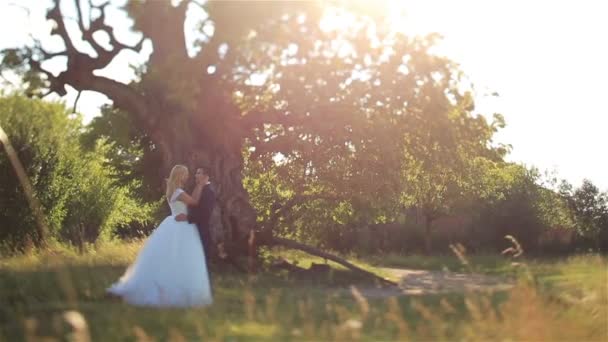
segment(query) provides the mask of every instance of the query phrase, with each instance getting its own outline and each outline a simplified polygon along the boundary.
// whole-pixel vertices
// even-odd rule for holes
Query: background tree
[[[158,194],[163,192],[161,185],[157,182],[159,165],[162,164],[162,156],[151,140],[140,127],[134,117],[125,112],[110,106],[106,106],[101,109],[102,114],[94,119],[86,126],[81,138],[82,145],[89,151],[93,151],[99,139],[111,142],[108,147],[108,162],[116,171],[117,182],[122,185],[127,185],[136,182],[140,185],[136,190],[139,196],[146,202],[153,202],[158,200]]]
[[[423,88],[419,114],[411,117],[410,129],[405,137],[406,143],[402,168],[403,180],[402,197],[405,204],[419,209],[424,219],[425,231],[425,248],[427,253],[431,253],[431,226],[436,219],[454,212],[459,206],[461,210],[479,189],[474,182],[475,173],[474,162],[480,163],[480,159],[496,162],[502,161],[506,151],[503,146],[492,146],[492,135],[500,128],[504,127],[504,121],[500,115],[496,115],[493,123],[489,124],[482,115],[475,116],[471,113],[474,107],[473,102],[469,94],[459,98],[446,91],[450,81],[444,77],[435,76],[436,81]]]
[[[580,240],[578,244],[582,247],[605,251],[608,250],[608,194],[599,190],[590,180],[585,179],[580,187],[574,189],[570,184],[563,182],[560,187],[560,192],[567,202],[574,220],[576,229]]]

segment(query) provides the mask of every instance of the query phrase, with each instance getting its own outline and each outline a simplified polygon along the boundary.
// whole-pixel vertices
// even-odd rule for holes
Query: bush
[[[79,144],[79,137],[83,128],[79,117],[68,113],[62,104],[46,102],[17,95],[0,97],[0,122],[24,167],[36,195],[40,201],[49,229],[49,236],[39,236],[31,210],[13,169],[5,153],[0,154],[0,221],[2,225],[0,237],[7,249],[22,250],[31,242],[37,245],[44,240],[52,239],[69,242],[81,247],[86,243],[94,243],[98,238],[109,239],[117,228],[136,222],[143,223],[148,220],[153,209],[152,205],[144,205],[135,196],[132,190],[136,184],[118,185],[115,181],[116,170],[106,162],[110,145],[100,140],[92,151],[86,153]]]
[[[507,247],[508,242],[503,238],[507,235],[512,235],[519,241],[527,252],[536,252],[553,250],[557,251],[569,248],[569,246],[556,246],[563,241],[554,237],[550,230],[568,231],[573,229],[573,223],[568,212],[567,204],[555,191],[543,185],[541,176],[536,169],[529,169],[521,165],[505,163],[486,167],[480,179],[483,192],[471,208],[474,219],[472,237],[472,245],[476,250],[499,251]]]

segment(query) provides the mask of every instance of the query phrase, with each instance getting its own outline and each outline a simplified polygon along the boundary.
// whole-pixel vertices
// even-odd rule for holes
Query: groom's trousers
[[[211,250],[213,243],[212,245],[212,240],[210,232],[209,225],[205,226],[201,224],[196,224],[199,234],[204,251],[207,268],[209,268],[210,260],[211,254],[212,256]]]

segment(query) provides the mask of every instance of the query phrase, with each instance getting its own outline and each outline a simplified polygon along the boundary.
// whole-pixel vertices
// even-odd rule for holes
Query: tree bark
[[[162,145],[164,179],[168,176],[170,169],[177,164],[182,164],[188,167],[192,176],[197,168],[202,167],[209,171],[211,185],[216,195],[216,204],[210,220],[210,227],[214,242],[218,243],[222,242],[242,247],[238,254],[248,255],[246,241],[252,231],[256,230],[257,213],[250,203],[249,195],[243,186],[242,178],[243,162],[240,145],[232,144],[233,148],[229,151],[226,147],[219,148],[212,142],[202,137],[197,137],[190,139],[175,134],[167,135],[158,143]],[[196,129],[191,129],[190,134],[197,135]]]
[[[224,239],[230,241],[243,241],[249,238],[251,232],[256,230],[256,224],[257,214],[250,202],[249,195],[243,186],[242,179],[243,161],[239,149],[238,154],[234,152],[230,153],[226,153],[215,157],[211,165],[211,171],[212,183],[216,185],[216,192],[220,221],[212,221],[212,229],[223,232]],[[221,230],[217,227],[220,223],[222,225]]]

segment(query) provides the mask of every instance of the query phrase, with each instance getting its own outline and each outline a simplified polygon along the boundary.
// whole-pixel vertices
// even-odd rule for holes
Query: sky
[[[497,134],[495,141],[512,145],[512,152],[506,159],[553,172],[578,186],[584,177],[590,179],[603,190],[608,190],[608,157],[604,150],[608,141],[608,109],[604,100],[608,88],[605,83],[608,78],[608,46],[606,42],[608,1],[596,0],[536,0],[532,1],[462,0],[427,0],[423,1],[393,0],[387,4],[387,11],[404,15],[394,22],[404,31],[412,34],[439,33],[445,37],[436,51],[457,61],[476,87],[476,112],[490,116],[496,112],[504,115],[508,127]],[[0,49],[23,45],[32,36],[47,37],[51,26],[44,21],[46,0],[0,0]],[[110,66],[99,73],[124,82],[134,77],[129,65],[144,62],[153,47],[145,44],[143,53],[123,52]],[[78,104],[78,110],[84,114],[86,122],[99,113],[99,105],[110,102],[104,95],[84,91]],[[137,41],[138,36],[120,28],[116,35],[130,43]],[[117,10],[107,15],[113,22],[127,22],[125,14]],[[50,48],[60,43],[46,37],[41,43]],[[76,93],[71,90],[65,101],[71,106]],[[62,67],[60,60],[54,65],[46,65],[59,71]],[[192,25],[187,22],[186,33],[190,33]],[[377,2],[369,0],[369,6],[376,6]],[[499,93],[498,97],[488,96],[494,92]]]

